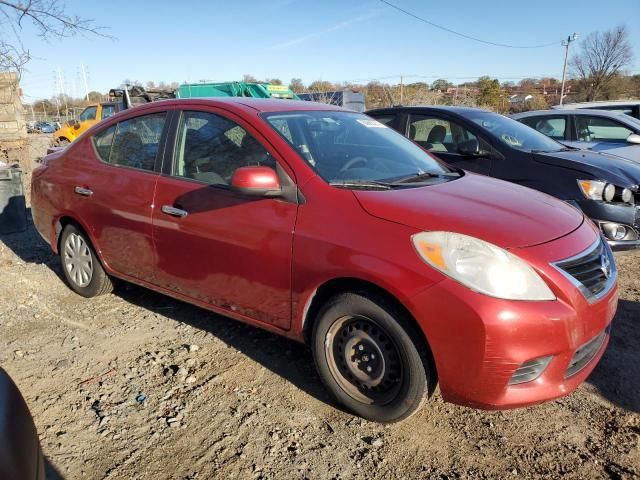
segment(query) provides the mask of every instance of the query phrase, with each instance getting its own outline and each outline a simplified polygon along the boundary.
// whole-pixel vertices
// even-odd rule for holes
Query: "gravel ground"
[[[567,398],[526,409],[489,413],[443,403],[438,393],[416,416],[401,424],[383,426],[358,419],[340,410],[325,392],[313,368],[311,355],[304,346],[135,286],[120,284],[115,293],[89,301],[76,295],[63,284],[58,260],[31,227],[26,233],[0,236],[0,363],[16,381],[32,411],[48,461],[50,478],[164,479],[253,478],[441,478],[640,478],[640,275],[639,254],[617,258],[620,274],[620,306],[614,322],[613,338],[602,361],[584,385]],[[31,157],[39,155],[49,139],[34,136]]]

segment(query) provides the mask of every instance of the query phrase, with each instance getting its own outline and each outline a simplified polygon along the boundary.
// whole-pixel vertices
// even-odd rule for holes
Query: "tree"
[[[92,20],[83,19],[75,15],[66,14],[64,5],[57,0],[0,0],[0,49],[0,71],[15,71],[20,75],[24,67],[31,58],[29,51],[22,43],[19,34],[25,22],[30,21],[38,31],[40,37],[45,40],[82,35],[95,35],[112,38],[103,33],[103,28],[95,25]]]
[[[594,32],[588,35],[580,44],[580,49],[571,59],[570,64],[571,72],[577,79],[581,94],[588,102],[600,97],[603,93],[615,80],[619,75],[624,67],[630,64],[633,58],[631,45],[629,41],[629,36],[625,26],[618,26],[613,29],[602,32]]]
[[[290,82],[289,87],[293,92],[298,93],[304,92],[305,88],[304,84],[300,78],[292,78]]]
[[[243,77],[242,81],[248,83],[259,83],[257,79],[253,75],[249,74],[244,74]]]
[[[323,92],[332,91],[336,89],[335,85],[329,81],[317,80],[309,84],[308,90],[315,92]]]
[[[267,77],[266,82],[271,84],[274,85],[283,85],[283,81],[278,78],[268,78]]]
[[[496,79],[492,79],[486,75],[478,79],[479,94],[477,100],[478,105],[497,111],[503,111],[507,108],[505,94],[501,87],[500,82]]]
[[[89,102],[98,102],[102,101],[105,97],[105,95],[97,91],[90,91],[87,96]]]
[[[431,86],[431,90],[443,92],[446,92],[447,89],[453,86],[453,84],[444,79],[438,79],[433,82]]]

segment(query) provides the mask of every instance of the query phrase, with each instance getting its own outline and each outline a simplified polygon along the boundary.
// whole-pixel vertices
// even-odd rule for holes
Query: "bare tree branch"
[[[0,25],[0,71],[15,71],[20,74],[24,67],[31,57],[28,50],[23,47],[20,37],[20,31],[23,27],[25,21],[30,21],[36,28],[40,37],[44,39],[71,37],[77,35],[95,35],[106,38],[114,38],[103,32],[104,28],[95,25],[93,20],[80,18],[79,16],[66,14],[64,5],[57,0],[30,0],[22,1],[0,0],[0,14],[5,19]],[[8,39],[13,36],[13,40]]]
[[[633,57],[626,26],[619,26],[613,29],[603,32],[596,32],[589,34],[581,44],[579,52],[574,55],[570,62],[571,71],[578,81],[587,101],[596,100],[615,78],[619,76],[623,68],[631,63]]]

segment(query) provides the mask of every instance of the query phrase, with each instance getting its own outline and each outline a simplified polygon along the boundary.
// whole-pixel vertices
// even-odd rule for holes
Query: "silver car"
[[[511,117],[564,144],[571,147],[601,151],[640,162],[640,120],[623,113],[602,110],[580,109],[556,109],[524,112],[512,115]]]

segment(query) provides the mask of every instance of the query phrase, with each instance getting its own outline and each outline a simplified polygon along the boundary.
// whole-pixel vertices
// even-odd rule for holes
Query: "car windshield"
[[[400,183],[404,185],[411,183],[415,185],[429,181],[435,181],[434,178],[445,179],[459,176],[457,172],[441,163],[405,137],[375,120],[362,114],[342,111],[296,111],[271,113],[264,116],[267,121],[326,182],[335,185],[342,185],[348,188],[366,188]]]
[[[555,152],[565,150],[568,148],[530,127],[510,118],[495,113],[480,111],[475,111],[468,114],[467,117],[492,135],[504,144],[515,149],[528,152]]]

